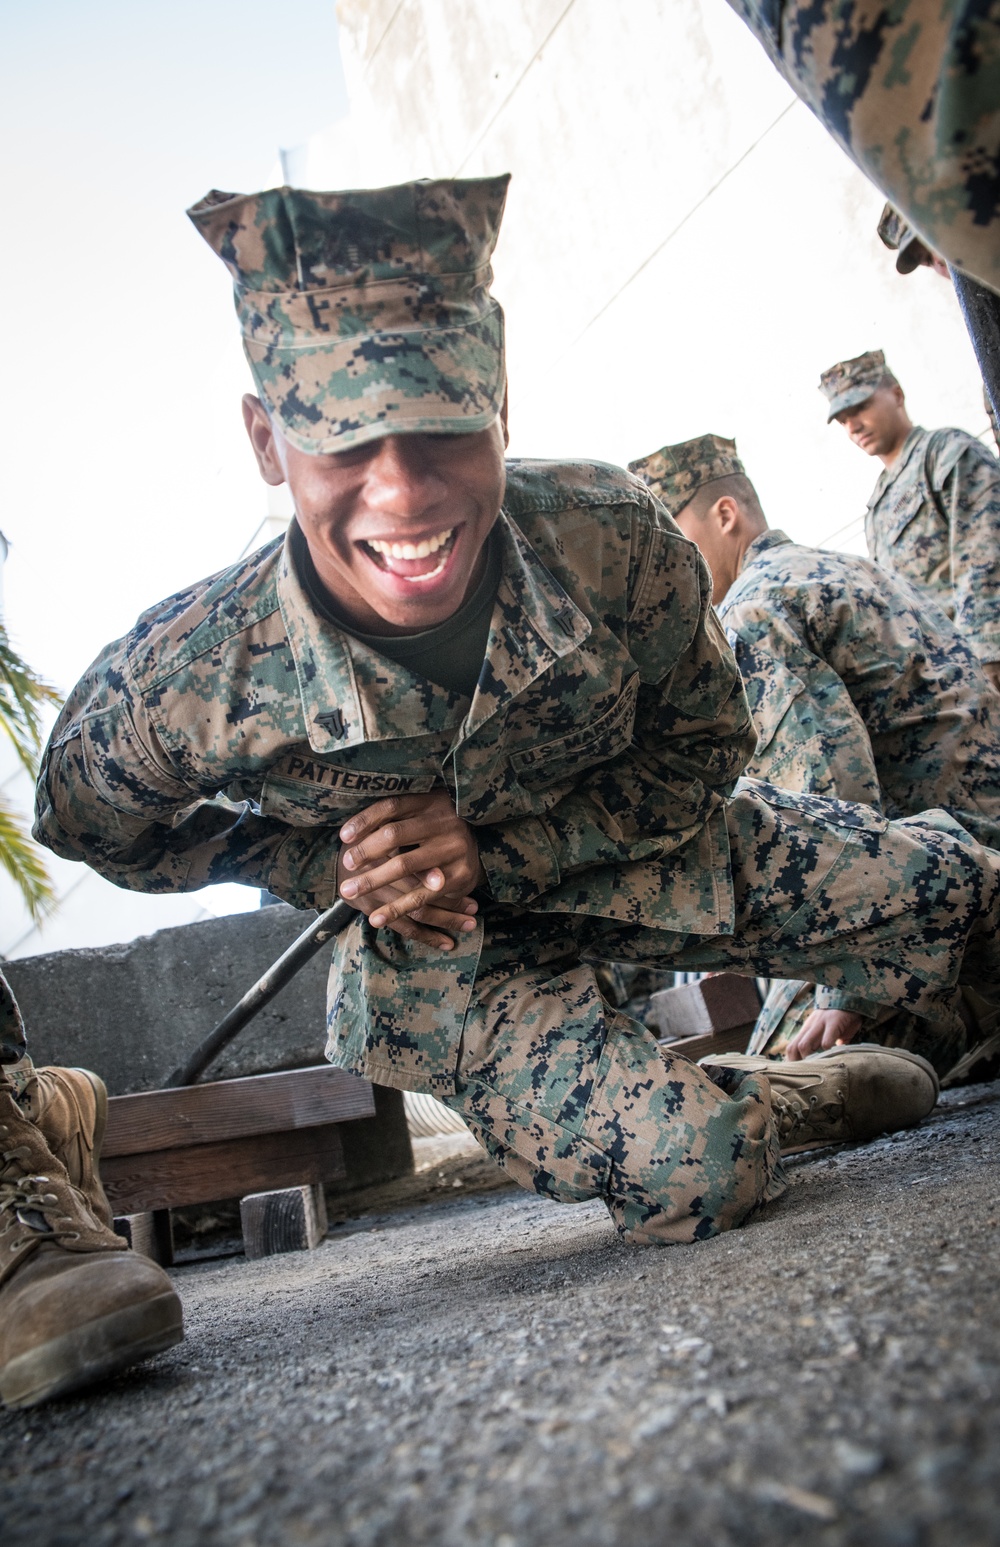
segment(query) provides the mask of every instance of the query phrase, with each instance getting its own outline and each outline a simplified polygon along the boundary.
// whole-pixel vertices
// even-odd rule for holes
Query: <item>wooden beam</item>
[[[249,1193],[340,1180],[346,1173],[338,1123],[278,1133],[261,1133],[224,1142],[158,1150],[145,1154],[101,1156],[101,1177],[114,1214],[120,1216],[168,1208],[240,1198]]]
[[[375,1115],[375,1103],[370,1083],[339,1068],[326,1064],[312,1068],[115,1097],[109,1099],[108,1124],[102,1150],[102,1176],[109,1158],[182,1148],[257,1135],[308,1129]]]
[[[162,1209],[114,1217],[114,1232],[123,1237],[137,1254],[145,1256],[165,1267],[172,1265],[174,1261],[174,1244],[171,1217],[168,1209]]]
[[[730,973],[719,973],[698,981],[659,991],[651,996],[645,1016],[646,1023],[662,1042],[695,1036],[702,1037],[754,1023],[760,1011],[760,999],[755,980]]]
[[[322,1188],[315,1186],[301,1186],[282,1190],[256,1193],[242,1198],[240,1207],[245,1255],[250,1260],[285,1252],[314,1249],[326,1235],[327,1217]]]

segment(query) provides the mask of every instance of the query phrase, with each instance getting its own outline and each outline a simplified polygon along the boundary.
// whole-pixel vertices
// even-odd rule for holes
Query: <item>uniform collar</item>
[[[912,458],[918,447],[919,443],[926,433],[922,426],[916,425],[907,435],[895,464],[890,468],[884,468],[879,476],[872,502],[878,499],[884,491],[902,472]]]
[[[287,535],[276,572],[278,601],[294,665],[309,745],[319,755],[333,755],[359,743],[410,738],[417,734],[455,733],[466,739],[563,656],[571,652],[589,636],[592,624],[540,560],[515,523],[502,510],[497,522],[501,548],[501,578],[491,623],[484,670],[472,701],[418,677],[317,615],[298,577]]]
[[[743,556],[740,567],[740,574],[759,557],[772,548],[791,543],[791,539],[781,529],[765,529],[748,547]]]

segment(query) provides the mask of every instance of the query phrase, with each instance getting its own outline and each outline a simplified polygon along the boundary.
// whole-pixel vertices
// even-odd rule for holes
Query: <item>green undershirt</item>
[[[425,631],[402,635],[374,635],[361,632],[344,618],[334,598],[320,580],[301,529],[293,521],[290,539],[291,551],[299,578],[315,611],[326,620],[401,667],[453,693],[472,698],[485,657],[492,614],[500,582],[502,565],[499,539],[495,526],[487,540],[487,561],[482,579],[457,612],[443,623]]]

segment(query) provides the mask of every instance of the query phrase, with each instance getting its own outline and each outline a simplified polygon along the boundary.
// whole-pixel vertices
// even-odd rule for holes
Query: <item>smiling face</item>
[[[913,427],[905,408],[904,395],[897,383],[879,386],[868,399],[857,405],[843,410],[835,416],[837,422],[843,425],[853,443],[869,455],[879,457],[888,464],[895,460],[909,432]]]
[[[249,395],[243,401],[244,418],[263,478],[272,485],[288,482],[298,520],[319,577],[349,621],[363,632],[388,635],[420,632],[444,622],[458,610],[483,573],[486,540],[500,510],[505,488],[505,427],[501,416],[486,430],[462,434],[391,434],[338,453],[311,455],[295,449],[284,439],[257,398]]]

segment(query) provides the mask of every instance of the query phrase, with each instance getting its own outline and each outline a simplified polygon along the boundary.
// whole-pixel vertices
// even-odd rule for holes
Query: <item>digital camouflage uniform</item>
[[[382,1083],[442,1095],[520,1181],[557,1200],[601,1197],[631,1240],[684,1241],[733,1225],[782,1186],[767,1081],[729,1070],[712,1079],[687,1060],[663,1056],[649,1032],[602,1002],[591,961],[607,959],[816,976],[879,1002],[931,1007],[961,972],[1000,983],[1000,880],[987,853],[947,817],[892,827],[875,811],[737,782],[756,740],[736,664],[713,613],[705,564],[642,484],[614,467],[512,462],[498,528],[502,571],[483,668],[472,701],[413,675],[313,610],[284,539],[154,607],[86,673],[59,717],[40,769],[36,832],[41,841],[123,885],[155,893],[233,880],[264,887],[303,909],[334,901],[339,824],[383,794],[447,789],[476,834],[489,884],[475,929],[446,954],[372,926],[361,913],[336,942],[329,984],[329,1057]],[[267,332],[268,348],[247,352],[264,385],[309,442],[330,450],[393,429],[460,430],[481,422],[485,378],[497,407],[503,371],[479,366],[483,315],[499,328],[485,289],[506,179],[483,179],[339,196],[284,190],[196,206],[194,219],[231,268],[248,345]],[[322,387],[322,328],[329,327],[335,386]],[[423,411],[408,385],[437,362]],[[308,392],[295,393],[297,356],[308,347]],[[429,327],[431,358],[420,363],[420,341]]]
[[[12,1085],[16,1093],[20,1093],[33,1070],[28,1054],[23,1019],[13,992],[5,976],[0,970],[0,1089],[5,1084]]]
[[[870,558],[883,569],[906,578],[944,608],[982,661],[1000,661],[1000,463],[978,439],[955,427],[929,432],[917,426],[909,434],[895,464],[880,474],[867,509],[864,529]],[[888,373],[882,351],[875,351],[837,364],[821,375],[821,388],[829,403],[829,421],[844,409],[865,402]]]
[[[749,25],[786,81],[857,164],[932,249],[985,284],[1000,288],[1000,0],[897,0],[891,8],[868,0],[729,0],[732,6]]]
[[[1000,849],[1000,710],[971,650],[945,618],[904,581],[883,574],[867,560],[793,545],[781,531],[767,531],[750,544],[738,577],[717,608],[746,685],[759,741],[746,773],[776,785],[871,804],[893,818],[944,807],[984,844]],[[750,1050],[780,1053],[814,1007],[850,1010],[870,1017],[873,1007],[832,990],[784,983],[772,985]],[[960,1004],[953,1014],[930,1021],[888,1012],[859,1036],[921,1052],[944,1076],[966,1051],[967,1033]]]

